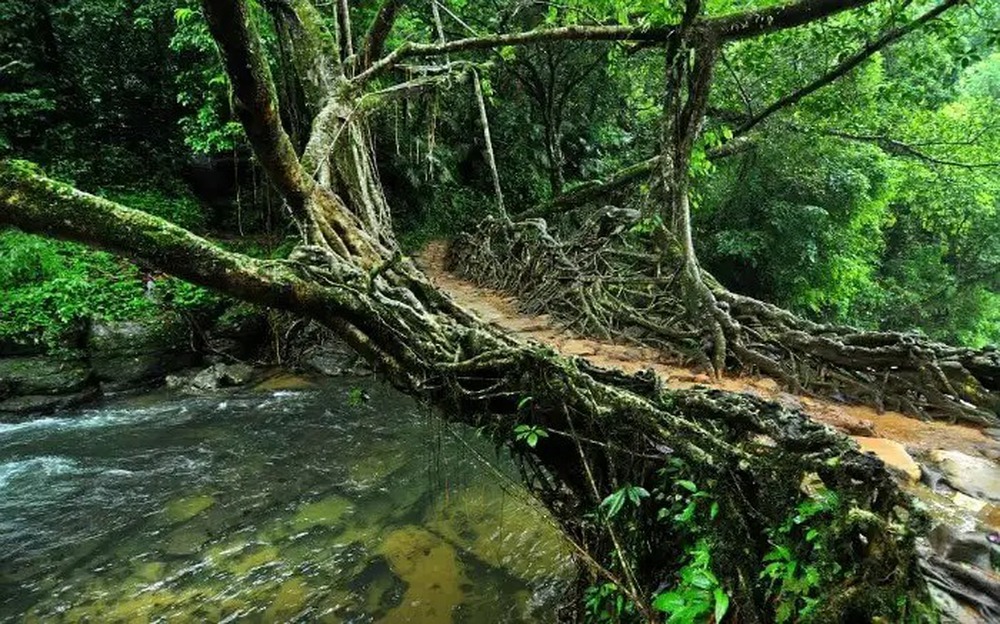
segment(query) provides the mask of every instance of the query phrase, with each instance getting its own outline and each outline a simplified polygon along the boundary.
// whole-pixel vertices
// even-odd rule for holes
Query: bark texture
[[[494,220],[483,223],[477,231],[459,238],[451,247],[450,265],[456,272],[477,283],[515,295],[524,311],[534,314],[552,314],[570,328],[585,335],[628,340],[654,346],[679,363],[698,366],[707,371],[769,375],[792,392],[806,392],[919,416],[990,425],[1000,422],[1000,350],[952,347],[908,333],[872,332],[808,321],[778,307],[727,290],[702,270],[699,277],[712,298],[691,303],[684,260],[648,252],[653,244],[628,232],[640,215],[635,211],[605,208],[590,217],[584,227],[565,237],[551,230],[543,219],[528,219],[511,223]],[[716,328],[722,328],[724,343],[717,340]],[[705,309],[713,309],[708,318],[697,316]],[[724,368],[719,367],[720,350]]]
[[[779,542],[805,558],[813,555],[807,538],[789,526],[801,509],[828,492],[837,500],[823,509],[825,560],[838,570],[811,591],[823,620],[866,621],[879,615],[891,621],[930,609],[914,541],[924,522],[876,458],[860,454],[850,441],[796,412],[752,397],[704,390],[667,391],[652,374],[627,375],[590,366],[585,360],[562,357],[541,345],[521,343],[470,315],[436,290],[396,246],[360,109],[358,84],[325,53],[339,48],[334,38],[316,22],[308,0],[290,2],[296,18],[278,33],[297,33],[295,60],[316,116],[305,153],[298,155],[281,125],[274,92],[244,0],[204,0],[205,13],[231,80],[238,113],[259,160],[302,227],[302,243],[286,260],[255,260],[226,250],[156,217],[71,189],[21,161],[0,164],[0,224],[100,247],[244,300],[291,311],[326,325],[356,349],[393,385],[440,408],[444,418],[481,427],[498,444],[511,446],[521,463],[528,486],[550,507],[577,546],[588,582],[611,582],[636,606],[635,619],[659,621],[650,604],[655,593],[674,584],[696,537],[711,543],[713,569],[732,596],[732,613],[745,622],[773,622],[777,598],[760,573]],[[531,271],[548,294],[533,299],[556,307],[553,296],[567,296],[566,282],[583,290],[576,310],[598,329],[613,303],[607,279],[587,281],[578,254],[549,236],[542,221],[507,224],[483,233],[493,257],[462,252],[468,257],[510,262],[473,264],[512,284],[514,265]],[[732,36],[802,19],[802,11],[827,13],[861,3],[816,0],[721,22]],[[696,481],[718,508],[696,524],[685,524],[660,511],[689,498],[676,484]],[[613,519],[597,509],[611,493],[639,485],[654,495]],[[537,427],[550,434],[533,447],[516,440],[516,426]],[[723,302],[757,317],[778,312],[733,298]],[[596,262],[606,261],[611,250],[579,240]],[[456,41],[438,48],[452,52],[472,47]],[[582,619],[581,609],[569,607],[566,619]],[[387,66],[394,51],[365,70]],[[643,300],[628,295],[621,300],[634,308]],[[697,331],[677,341],[701,339]]]

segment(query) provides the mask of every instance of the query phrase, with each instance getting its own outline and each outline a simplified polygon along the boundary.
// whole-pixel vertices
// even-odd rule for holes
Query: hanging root
[[[1000,353],[994,348],[978,350],[946,346],[913,334],[860,331],[852,328],[814,323],[775,306],[728,291],[700,269],[668,261],[645,251],[650,246],[637,244],[629,230],[639,216],[635,211],[607,207],[566,237],[555,236],[542,218],[520,221],[486,220],[475,232],[458,237],[450,248],[450,268],[476,283],[515,295],[525,313],[550,314],[574,332],[605,339],[623,339],[655,347],[672,360],[718,374],[727,371],[770,376],[792,391],[812,393],[915,415],[987,425],[1000,424]]]
[[[509,439],[529,487],[547,504],[585,556],[585,586],[613,588],[605,603],[593,596],[585,602],[590,618],[578,610],[565,616],[577,620],[599,620],[598,614],[615,614],[613,622],[659,622],[656,596],[672,591],[681,592],[688,607],[701,600],[727,601],[735,622],[773,622],[785,610],[796,621],[918,621],[932,611],[914,541],[926,528],[926,519],[899,490],[878,459],[859,453],[847,438],[797,412],[755,397],[712,390],[667,391],[652,374],[628,375],[591,366],[585,359],[563,360],[539,345],[525,345],[464,365],[450,387],[462,387],[458,395],[489,402],[487,407],[455,406],[460,412],[487,414],[474,423],[498,439]],[[515,423],[547,432],[533,447],[514,438]],[[699,565],[710,571],[716,581],[689,582]],[[521,393],[486,398],[493,388],[521,387]],[[624,613],[613,611],[619,597],[629,606]],[[691,621],[709,621],[710,611]]]

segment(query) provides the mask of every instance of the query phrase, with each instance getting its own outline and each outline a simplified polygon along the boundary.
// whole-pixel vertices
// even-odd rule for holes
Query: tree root
[[[863,331],[852,328],[814,323],[775,306],[728,291],[702,271],[647,254],[624,234],[633,211],[606,208],[570,237],[558,238],[540,218],[512,223],[488,219],[473,233],[461,236],[450,246],[449,267],[476,283],[516,295],[524,313],[552,315],[569,328],[584,335],[630,340],[660,349],[671,359],[717,374],[727,371],[770,376],[792,392],[805,392],[928,418],[941,418],[983,425],[1000,424],[1000,354],[995,347],[978,350],[946,346],[913,334]]]

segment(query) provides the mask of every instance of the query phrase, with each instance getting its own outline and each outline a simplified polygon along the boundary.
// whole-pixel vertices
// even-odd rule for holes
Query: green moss
[[[391,622],[408,622],[412,624],[444,624],[452,622],[455,608],[464,601],[464,594],[460,588],[464,581],[464,575],[453,547],[428,531],[413,525],[389,533],[379,551],[387,560],[393,572],[407,584],[407,589],[400,604],[389,612],[384,621]]]
[[[318,526],[335,527],[341,524],[341,520],[354,509],[350,501],[340,496],[330,496],[318,501],[300,507],[291,521],[291,526],[297,531],[303,531]]]
[[[216,501],[212,496],[204,494],[179,498],[169,502],[164,508],[163,513],[168,520],[173,523],[178,523],[187,521],[201,513],[214,505]]]

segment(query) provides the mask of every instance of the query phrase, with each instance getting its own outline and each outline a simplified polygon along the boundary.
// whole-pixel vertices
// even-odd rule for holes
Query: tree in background
[[[447,418],[471,423],[518,452],[528,483],[558,516],[579,550],[590,592],[582,610],[567,614],[629,620],[719,620],[732,609],[741,620],[922,618],[932,610],[913,544],[921,519],[875,459],[859,454],[846,440],[795,412],[746,396],[701,390],[666,391],[654,377],[603,370],[514,339],[474,318],[436,290],[401,251],[374,160],[368,111],[412,93],[464,79],[471,82],[484,156],[494,189],[500,189],[480,64],[459,54],[546,43],[619,41],[666,58],[660,154],[644,171],[656,171],[648,222],[652,249],[635,256],[679,310],[705,323],[684,339],[717,338],[707,351],[718,370],[720,349],[749,360],[758,347],[733,328],[743,314],[792,326],[770,339],[782,349],[806,348],[831,361],[874,354],[890,366],[935,363],[938,372],[965,375],[980,412],[989,400],[997,364],[989,355],[924,343],[901,343],[896,335],[858,334],[832,342],[826,329],[717,287],[698,266],[691,235],[689,173],[703,157],[696,151],[719,45],[820,21],[867,4],[848,0],[804,0],[792,4],[705,15],[697,2],[678,7],[650,6],[637,25],[626,11],[617,25],[547,14],[547,24],[526,30],[449,40],[436,18],[434,43],[402,42],[384,53],[402,2],[387,0],[371,16],[363,37],[356,37],[346,0],[320,10],[308,0],[263,3],[293,75],[310,130],[298,138],[281,106],[258,26],[263,16],[244,0],[204,0],[203,9],[209,31],[220,49],[235,111],[257,161],[282,199],[298,232],[298,247],[284,260],[263,260],[228,250],[164,219],[73,189],[21,161],[6,162],[0,170],[0,223],[81,242],[136,259],[240,299],[300,314],[326,325],[371,362],[395,386],[442,408]],[[513,222],[498,192],[495,205],[502,232],[523,226],[561,255],[565,246],[546,234],[544,221]],[[552,278],[578,280],[578,263],[542,267]],[[683,271],[677,291],[668,288],[674,266]],[[614,214],[597,228],[622,229]],[[607,231],[589,251],[599,260]],[[930,20],[919,16],[894,30]],[[495,244],[488,229],[479,244]],[[947,1],[922,16],[951,7]],[[719,144],[716,156],[733,149]]]

